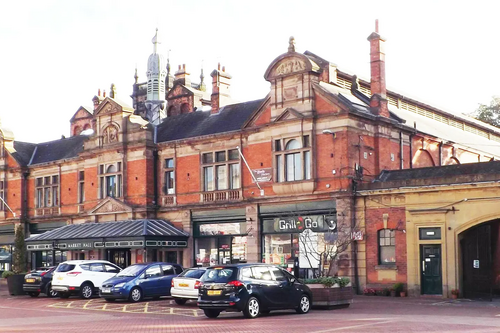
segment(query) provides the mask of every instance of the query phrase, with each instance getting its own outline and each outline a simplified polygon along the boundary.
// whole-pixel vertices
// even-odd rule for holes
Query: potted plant
[[[395,294],[395,296],[405,297],[406,295],[405,291],[404,290],[404,284],[400,282],[398,282],[393,285],[393,288],[392,288]]]
[[[312,306],[324,308],[341,307],[347,307],[352,303],[353,297],[353,291],[350,283],[350,279],[346,277],[335,277],[328,276],[320,278],[305,280],[304,282],[309,286],[312,292]]]
[[[23,290],[24,277],[26,272],[26,255],[25,238],[24,229],[22,225],[17,225],[15,232],[15,245],[13,257],[13,264],[12,271],[6,271],[1,275],[7,279],[7,283],[10,295],[23,295],[25,294]]]
[[[452,299],[457,299],[459,295],[459,289],[452,289],[451,292]]]

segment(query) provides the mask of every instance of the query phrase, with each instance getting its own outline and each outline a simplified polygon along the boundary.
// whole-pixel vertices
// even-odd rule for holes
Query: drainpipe
[[[157,184],[158,176],[158,154],[159,156],[157,149],[156,149],[154,150],[153,151],[153,173],[154,193],[153,204],[155,215],[154,215],[156,219],[157,215],[157,210],[159,206],[158,201],[158,182]]]
[[[413,162],[412,164],[413,156],[413,149],[412,140],[414,135],[412,134],[410,134],[409,137],[409,168],[412,169],[413,167]]]
[[[400,130],[399,134],[400,146],[400,169],[404,169],[404,149],[403,138],[403,134]]]
[[[442,166],[443,164],[443,141],[441,141],[439,145],[439,166]]]
[[[354,230],[356,223],[356,200],[358,176],[356,173],[352,181],[352,206],[351,210],[352,214],[351,223],[351,230]],[[360,294],[358,264],[357,259],[358,245],[357,240],[353,240],[353,245],[352,252],[353,252],[354,268],[355,290],[356,294]]]

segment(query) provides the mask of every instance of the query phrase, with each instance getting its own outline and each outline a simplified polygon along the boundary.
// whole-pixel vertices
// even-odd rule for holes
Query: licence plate
[[[35,279],[33,278],[29,278],[25,280],[27,284],[28,283],[34,283],[35,281]]]
[[[189,284],[185,283],[179,283],[179,287],[189,287]]]
[[[109,288],[102,288],[101,292],[104,293],[111,293],[111,289]]]
[[[212,296],[221,295],[221,290],[208,290],[207,292],[207,296],[208,295]]]

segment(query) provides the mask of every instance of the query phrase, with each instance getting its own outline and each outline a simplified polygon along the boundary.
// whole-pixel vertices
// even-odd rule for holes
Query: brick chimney
[[[371,78],[371,83],[370,87],[372,96],[370,102],[370,106],[373,113],[385,117],[389,117],[388,105],[387,101],[386,90],[385,65],[385,58],[384,45],[385,39],[381,37],[378,31],[378,20],[376,20],[376,24],[375,31],[367,38],[370,43],[370,56]]]
[[[174,84],[177,83],[179,83],[185,86],[191,87],[191,82],[190,75],[191,74],[186,71],[186,65],[184,64],[183,63],[182,68],[180,64],[178,70],[175,74]]]
[[[211,113],[213,114],[218,113],[221,106],[227,105],[230,100],[230,83],[231,75],[225,72],[225,67],[222,67],[222,72],[220,64],[218,64],[218,69],[214,70],[211,74],[212,80],[211,108]]]

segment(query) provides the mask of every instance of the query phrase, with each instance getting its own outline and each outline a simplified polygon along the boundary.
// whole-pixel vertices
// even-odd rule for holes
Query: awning
[[[68,225],[26,239],[27,247],[28,251],[35,251],[56,249],[67,250],[74,250],[108,248],[140,248],[187,247],[187,240],[189,237],[189,233],[178,229],[169,222],[164,220],[143,219],[139,220],[132,220],[112,222],[92,223],[88,223]]]

